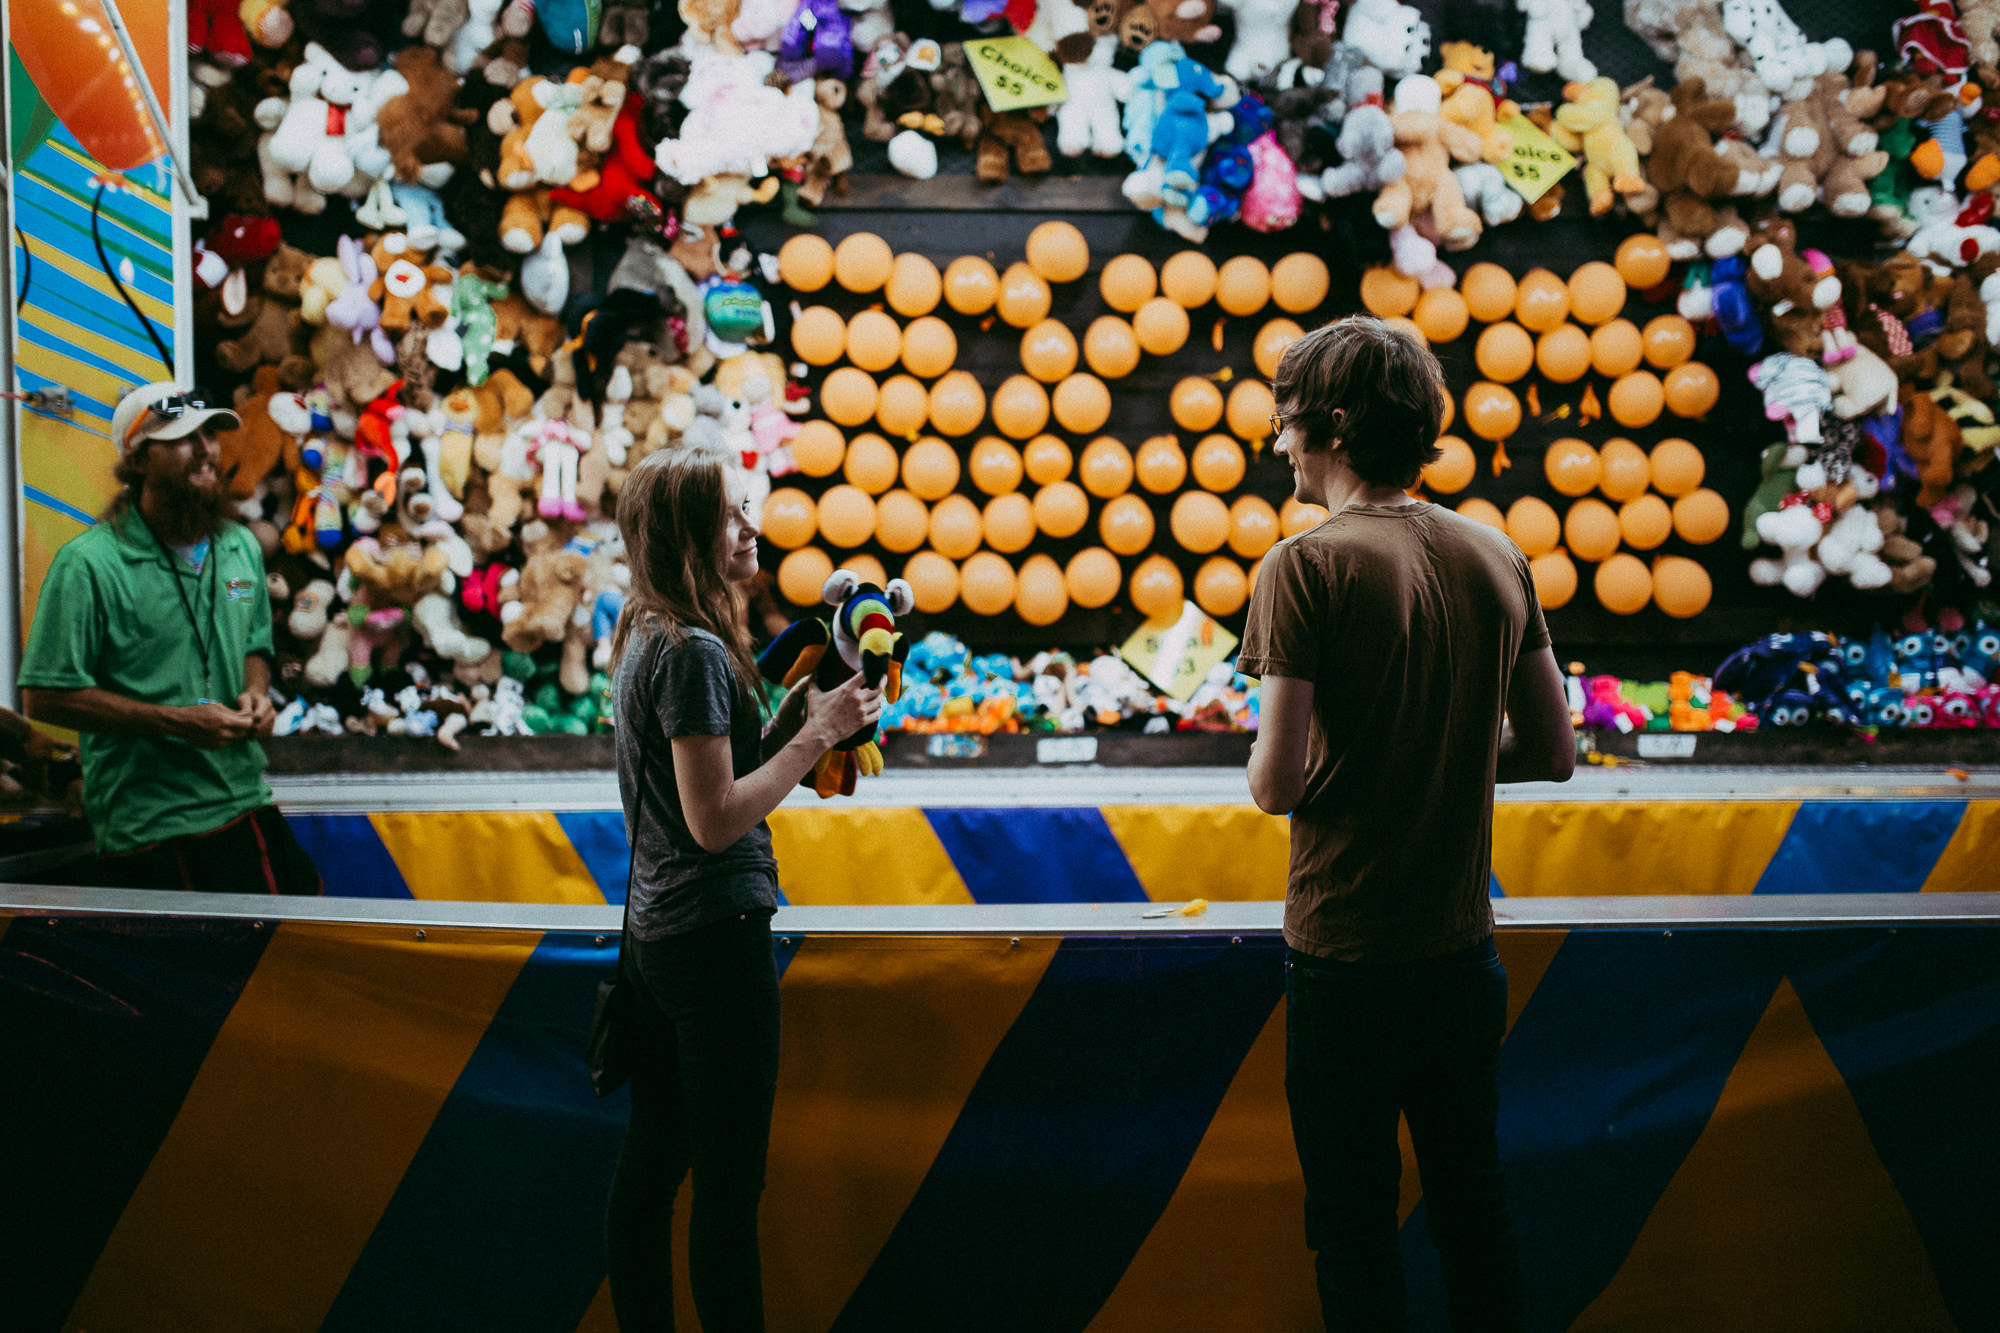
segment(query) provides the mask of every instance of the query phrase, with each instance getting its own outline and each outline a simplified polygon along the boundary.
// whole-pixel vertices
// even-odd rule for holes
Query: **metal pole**
[[[17,679],[24,630],[22,616],[25,569],[23,495],[18,443],[19,402],[13,396],[18,390],[14,356],[16,329],[15,292],[12,164],[6,144],[0,144],[0,173],[6,178],[0,192],[0,389],[7,393],[0,419],[0,553],[4,553],[5,575],[0,585],[0,706],[19,709]]]
[[[174,176],[180,186],[193,218],[206,218],[208,210],[207,201],[197,193],[173,144],[172,132],[124,22],[116,0],[98,0],[104,10],[171,165]]]

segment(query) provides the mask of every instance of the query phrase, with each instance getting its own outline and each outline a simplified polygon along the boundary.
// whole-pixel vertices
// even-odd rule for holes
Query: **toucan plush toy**
[[[896,630],[896,618],[911,611],[915,600],[909,583],[892,578],[885,589],[863,581],[853,570],[836,570],[823,585],[823,601],[836,608],[831,624],[816,618],[798,620],[775,639],[759,658],[760,674],[788,689],[811,674],[822,691],[831,690],[858,672],[871,688],[881,688],[891,704],[900,696],[902,667],[910,649],[907,638]],[[809,785],[822,797],[853,794],[858,775],[877,776],[882,770],[882,757],[876,742],[878,727],[872,723],[829,750],[800,785]]]

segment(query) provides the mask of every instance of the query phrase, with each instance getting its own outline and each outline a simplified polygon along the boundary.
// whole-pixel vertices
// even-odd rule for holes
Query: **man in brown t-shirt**
[[[1276,450],[1294,468],[1297,498],[1327,507],[1327,521],[1272,548],[1256,582],[1238,670],[1262,678],[1260,730],[1248,770],[1253,797],[1265,811],[1292,815],[1287,901],[1287,1092],[1307,1193],[1306,1219],[1327,1328],[1403,1329],[1406,1317],[1397,1239],[1398,1115],[1407,1119],[1422,1175],[1429,1231],[1440,1252],[1454,1329],[1519,1329],[1524,1318],[1521,1278],[1497,1148],[1498,1053],[1506,1016],[1506,976],[1494,950],[1488,890],[1494,781],[1567,780],[1575,761],[1567,703],[1524,555],[1501,533],[1405,494],[1436,450],[1445,397],[1437,361],[1416,337],[1364,316],[1322,327],[1288,349],[1274,378]]]

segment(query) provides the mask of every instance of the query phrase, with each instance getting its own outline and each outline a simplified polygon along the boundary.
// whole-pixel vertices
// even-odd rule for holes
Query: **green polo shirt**
[[[215,536],[201,572],[158,543],[135,512],[103,521],[59,548],[42,587],[19,678],[22,687],[55,690],[99,688],[159,706],[191,706],[204,699],[232,706],[243,690],[245,657],[272,654],[271,609],[260,547],[247,528],[228,522]],[[127,852],[164,839],[211,830],[274,800],[264,778],[265,754],[254,740],[207,751],[179,738],[85,733],[79,738],[86,808],[101,854]],[[206,643],[206,670],[195,634]]]

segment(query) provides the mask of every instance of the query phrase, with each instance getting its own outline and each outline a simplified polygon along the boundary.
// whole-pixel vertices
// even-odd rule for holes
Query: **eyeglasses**
[[[1286,417],[1274,411],[1268,415],[1273,439],[1284,434]]]

